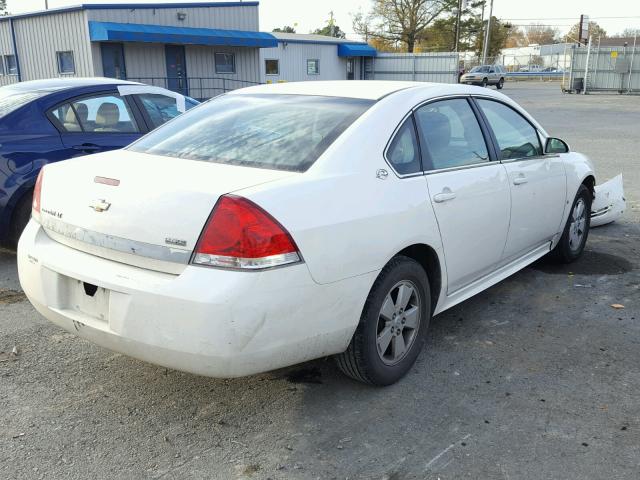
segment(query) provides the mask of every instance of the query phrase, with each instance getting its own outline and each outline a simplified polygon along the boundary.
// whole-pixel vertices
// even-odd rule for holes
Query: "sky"
[[[626,28],[640,29],[640,1],[635,0],[494,0],[493,15],[517,25],[526,25],[532,23],[537,23],[556,26],[564,33],[578,21],[580,14],[586,14],[599,23],[610,35],[621,32]],[[286,25],[295,26],[298,33],[305,33],[325,25],[332,10],[337,24],[351,38],[357,38],[352,32],[352,15],[360,10],[367,12],[372,4],[372,0],[260,0],[260,30],[267,31]],[[7,5],[10,12],[15,14],[44,9],[45,0],[8,0]],[[162,3],[162,1],[138,0],[49,0],[49,8],[76,5],[80,3]],[[168,3],[179,3],[181,0],[169,0]],[[199,0],[186,0],[194,2]]]

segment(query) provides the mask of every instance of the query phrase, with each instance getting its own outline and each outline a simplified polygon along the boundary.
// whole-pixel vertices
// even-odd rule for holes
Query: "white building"
[[[208,98],[228,90],[263,82],[364,78],[364,59],[376,56],[376,50],[365,43],[317,35],[275,34],[259,32],[258,1],[231,2],[202,3],[88,4],[9,16],[0,18],[0,86],[19,81],[58,77],[83,77],[102,76],[133,80],[165,87],[196,98]]]
[[[366,43],[319,35],[309,34],[297,34],[274,32],[272,34],[277,40],[277,46],[270,48],[260,48],[260,69],[262,82],[328,80],[364,79],[364,66],[367,58],[376,57],[377,51]]]
[[[521,67],[539,63],[542,68],[550,67],[554,67],[563,69],[567,68],[570,62],[570,50],[572,44],[562,43],[544,45],[534,44],[522,47],[504,48],[497,58],[496,62],[517,71]]]

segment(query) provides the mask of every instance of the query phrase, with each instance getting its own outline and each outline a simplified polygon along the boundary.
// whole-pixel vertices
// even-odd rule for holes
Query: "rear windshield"
[[[9,88],[0,88],[0,118],[4,117],[10,113],[25,105],[33,100],[34,100],[51,92],[45,91],[22,92]]]
[[[132,151],[218,163],[301,172],[307,170],[336,138],[366,110],[375,102],[370,100],[298,95],[264,95],[232,94],[218,97],[189,111],[155,130],[127,148]]]

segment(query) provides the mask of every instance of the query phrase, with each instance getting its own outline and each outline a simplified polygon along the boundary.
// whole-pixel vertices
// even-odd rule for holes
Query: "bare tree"
[[[525,36],[527,45],[536,44],[543,45],[557,43],[560,33],[557,28],[538,24],[532,24],[525,27]]]
[[[457,0],[373,0],[373,7],[369,15],[364,15],[360,12],[354,16],[353,28],[355,32],[367,38],[376,38],[391,43],[404,43],[408,52],[412,53],[417,42],[422,39],[427,28],[442,12],[450,12],[457,8]]]

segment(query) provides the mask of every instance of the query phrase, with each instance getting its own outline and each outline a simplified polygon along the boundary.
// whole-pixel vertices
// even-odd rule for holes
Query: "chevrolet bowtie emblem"
[[[102,212],[107,211],[110,207],[111,205],[112,204],[103,199],[98,199],[88,206],[91,208],[95,211],[98,212]]]

